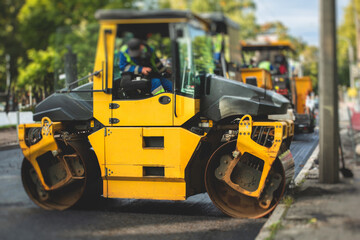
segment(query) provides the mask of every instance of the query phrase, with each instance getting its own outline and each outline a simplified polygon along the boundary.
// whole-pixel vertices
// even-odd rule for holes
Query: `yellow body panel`
[[[176,95],[176,116],[174,116],[174,126],[180,126],[190,119],[191,118],[197,113],[200,111],[200,99],[195,99],[179,95]]]
[[[106,128],[103,128],[95,132],[88,136],[88,138],[93,148],[98,160],[99,165],[101,172],[101,176],[104,177],[105,175],[105,146],[104,137],[106,132]]]
[[[169,93],[163,93],[146,99],[130,100],[115,101],[113,102],[119,104],[118,108],[112,110],[112,117],[120,120],[117,124],[113,124],[113,126],[173,126],[173,94]],[[159,98],[163,97],[168,96],[171,101],[167,104],[162,104],[159,102]]]
[[[104,186],[104,196],[111,198],[132,198],[163,199],[180,200],[186,198],[185,175],[185,169],[201,138],[201,137],[183,128],[163,127],[107,127],[96,132],[89,137],[90,142],[96,153],[100,165],[105,164],[105,171],[101,166]],[[163,137],[164,141],[163,147],[146,147],[144,143],[144,137]],[[164,171],[164,176],[145,176],[144,167],[163,167]]]
[[[161,18],[159,19],[117,19],[101,20],[100,23],[103,24],[148,24],[153,23],[151,24],[160,23],[171,23],[186,22],[189,20],[185,18]]]
[[[200,108],[200,100],[178,95],[176,95],[176,117],[174,111],[174,94],[170,93],[164,93],[144,99],[124,100],[113,101],[119,105],[119,107],[112,110],[112,117],[119,119],[118,123],[111,125],[114,126],[180,126],[196,114]],[[167,95],[170,99],[170,103],[166,104],[160,104],[159,99]]]
[[[108,192],[108,198],[127,198],[146,199],[169,200],[186,200],[186,184],[184,181],[180,182],[172,182],[150,181],[145,181],[137,180],[139,181],[115,180],[108,180],[107,182],[109,191]]]
[[[116,32],[116,25],[107,24],[103,24],[100,26],[100,30],[95,63],[94,72],[96,71],[103,70],[98,76],[94,76],[94,90],[97,91],[101,90],[105,90],[106,86],[106,75],[107,77],[107,87],[112,88],[113,71],[114,47]],[[104,125],[109,125],[109,118],[111,118],[111,111],[109,108],[109,104],[112,99],[112,95],[104,92],[93,92],[93,111],[94,117]],[[106,74],[105,54],[104,50],[105,42],[105,38],[108,51],[107,56],[107,72]],[[105,30],[112,31],[105,35]]]
[[[250,47],[258,47],[259,49],[269,47],[276,47],[280,50],[285,48],[290,50],[295,51],[295,47],[294,46],[290,41],[286,40],[280,40],[271,42],[269,41],[262,43],[263,42],[252,44],[254,43],[248,43],[244,40],[239,43],[241,43],[241,47],[244,48],[249,46]]]
[[[94,71],[102,70],[98,76],[94,76],[94,95],[93,107],[94,117],[105,126],[180,126],[192,117],[199,111],[200,105],[200,101],[192,98],[179,95],[176,96],[176,117],[174,110],[175,103],[174,100],[174,94],[170,93],[164,93],[144,99],[119,100],[113,101],[111,92],[105,93],[107,81],[107,88],[111,90],[113,83],[113,73],[114,45],[117,28],[117,24],[125,24],[124,20],[114,21],[103,21],[100,28],[99,39],[97,49]],[[166,104],[160,104],[159,98],[167,95],[170,99],[170,103]],[[119,105],[119,108],[113,109],[108,108],[110,103],[115,103]],[[110,123],[110,118],[115,118],[120,121],[116,123]],[[104,51],[105,45],[105,41],[108,51],[107,56]],[[175,21],[182,21],[182,19],[172,19]],[[152,24],[157,19],[151,19]],[[106,68],[106,58],[108,63]],[[106,30],[108,33],[104,34]]]
[[[256,78],[257,82],[257,86],[261,88],[272,90],[273,88],[273,86],[271,78],[271,74],[267,70],[258,68],[242,68],[241,71],[242,80],[245,84],[247,81],[245,81],[249,78]]]
[[[295,77],[296,95],[296,107],[297,113],[302,114],[306,113],[305,112],[306,106],[306,98],[309,93],[312,92],[312,82],[310,77],[306,76],[304,77]]]

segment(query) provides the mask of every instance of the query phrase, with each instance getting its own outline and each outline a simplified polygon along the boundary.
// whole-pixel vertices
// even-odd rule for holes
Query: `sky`
[[[296,37],[301,37],[306,42],[311,45],[319,46],[319,0],[254,0],[256,4],[256,17],[259,24],[272,21],[281,21],[284,25],[288,27],[290,34]],[[341,22],[343,14],[343,8],[349,4],[350,0],[336,0],[337,10],[337,24]]]

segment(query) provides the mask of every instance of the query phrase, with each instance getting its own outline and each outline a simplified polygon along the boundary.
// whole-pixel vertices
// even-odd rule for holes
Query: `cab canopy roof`
[[[219,12],[216,12],[212,13],[204,13],[200,15],[200,16],[209,21],[212,23],[214,29],[211,30],[214,31],[217,33],[222,33],[228,34],[228,28],[232,28],[236,30],[239,30],[240,28],[238,24],[227,17],[223,14]]]
[[[168,18],[168,22],[172,22],[176,19],[193,20],[195,19],[208,25],[208,22],[199,16],[195,14],[190,11],[174,10],[157,10],[143,11],[123,9],[111,9],[107,10],[98,10],[95,14],[95,18],[99,20],[135,20],[137,22],[142,22],[138,20],[145,19],[161,19],[164,23]]]
[[[268,51],[275,50],[286,50],[290,51],[295,52],[295,49],[291,42],[286,40],[284,41],[264,42],[252,42],[248,41],[248,42],[245,41],[241,41],[242,50],[245,51],[270,50]]]

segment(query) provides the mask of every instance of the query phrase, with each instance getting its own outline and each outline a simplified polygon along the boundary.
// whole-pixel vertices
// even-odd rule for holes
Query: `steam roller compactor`
[[[100,27],[94,68],[93,81],[72,89],[65,89],[55,92],[36,106],[34,120],[40,123],[19,125],[19,142],[24,155],[21,173],[24,188],[31,199],[42,208],[59,210],[90,205],[100,198],[122,198],[168,200],[185,200],[192,195],[207,192],[214,204],[223,212],[231,217],[259,218],[271,212],[279,202],[294,173],[294,163],[289,148],[294,132],[294,126],[291,120],[274,120],[273,115],[287,114],[289,101],[279,94],[219,76],[213,75],[213,63],[205,57],[212,58],[211,37],[209,33],[209,23],[191,12],[170,10],[138,12],[118,10],[99,10],[96,14]],[[123,79],[117,77],[114,50],[116,41],[129,33],[140,38],[154,34],[168,40],[170,52],[172,74],[168,77],[173,83],[173,91],[154,95],[145,92],[141,94],[139,88],[146,87],[149,80],[143,79],[144,85],[139,84],[139,78],[122,85]],[[132,87],[138,90],[139,96],[134,96]]]

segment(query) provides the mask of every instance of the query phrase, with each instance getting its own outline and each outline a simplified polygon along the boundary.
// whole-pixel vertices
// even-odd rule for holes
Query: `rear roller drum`
[[[227,184],[216,176],[216,172],[220,165],[220,161],[228,158],[232,158],[232,153],[236,147],[236,140],[224,144],[215,151],[208,162],[205,173],[205,183],[208,194],[215,205],[223,212],[229,216],[243,218],[259,218],[271,212],[279,202],[283,194],[285,187],[285,174],[281,163],[277,158],[275,161],[271,169],[263,192],[260,199],[248,196],[241,193],[232,188]],[[234,182],[236,183],[236,178],[240,179],[242,174],[243,179],[259,178],[259,175],[247,176],[253,174],[240,166],[240,161],[231,174],[234,178]],[[243,180],[242,184],[246,184]]]
[[[52,210],[50,209],[63,210],[75,206],[87,206],[95,200],[99,198],[102,186],[99,167],[98,166],[95,154],[91,151],[87,142],[83,141],[74,141],[72,142],[68,142],[66,146],[63,142],[59,142],[58,144],[62,150],[60,154],[64,158],[71,167],[74,177],[64,185],[52,190],[46,191],[41,184],[39,178],[30,162],[26,159],[23,160],[21,172],[22,176],[22,181],[24,188],[31,200],[35,202],[39,206],[45,209]],[[50,153],[41,157],[44,164],[42,168],[42,172],[44,176],[49,182],[53,182],[59,179],[66,177],[66,173],[63,168],[59,167],[59,164],[51,164],[54,160]]]

